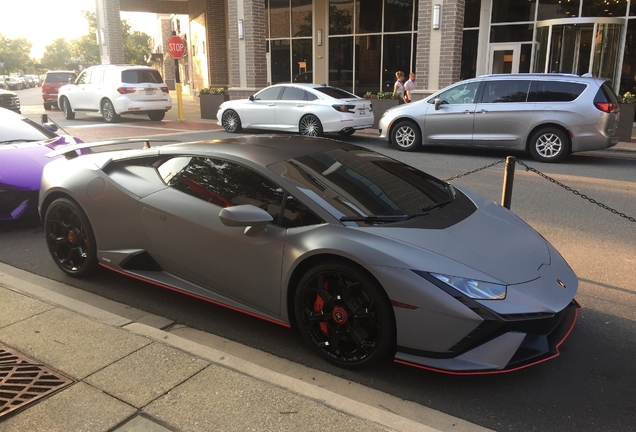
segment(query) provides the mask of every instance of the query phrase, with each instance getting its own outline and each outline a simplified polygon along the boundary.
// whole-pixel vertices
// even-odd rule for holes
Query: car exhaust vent
[[[0,344],[0,421],[10,414],[14,414],[28,407],[61,390],[75,381],[26,357]]]

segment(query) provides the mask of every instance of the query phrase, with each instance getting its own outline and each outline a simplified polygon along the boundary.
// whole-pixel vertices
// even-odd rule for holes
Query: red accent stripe
[[[161,283],[136,275],[130,274],[118,269],[106,265],[100,262],[100,265],[108,269],[129,277],[146,282],[180,293],[202,300],[251,316],[279,325],[288,328],[292,327],[289,324],[266,317],[231,306],[199,295],[175,288],[171,286]]]
[[[579,310],[583,308],[574,300],[578,306],[575,311],[575,316],[570,328],[561,340],[556,345],[556,353],[549,357],[514,368],[509,369],[482,371],[468,371],[464,372],[460,371],[450,371],[417,364],[397,359],[394,359],[394,362],[430,371],[451,375],[486,375],[499,374],[517,371],[523,369],[539,364],[557,357],[560,355],[559,348],[564,341],[568,338],[576,322]]]

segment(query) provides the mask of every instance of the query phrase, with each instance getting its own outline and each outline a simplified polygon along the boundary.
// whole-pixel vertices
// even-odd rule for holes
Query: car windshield
[[[23,118],[17,121],[12,121],[2,122],[4,123],[2,127],[0,127],[0,144],[19,141],[41,141],[57,137],[57,135],[36,123],[26,118]]]
[[[393,221],[420,214],[426,210],[436,208],[449,202],[454,196],[454,190],[452,186],[417,169],[380,154],[364,149],[348,149],[340,148],[317,153],[270,165],[269,168],[296,185],[302,191],[338,219],[347,218],[373,217],[380,220]]]

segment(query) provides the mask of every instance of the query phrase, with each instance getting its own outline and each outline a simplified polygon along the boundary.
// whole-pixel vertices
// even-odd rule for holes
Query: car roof
[[[358,150],[366,150],[365,148],[333,139],[309,137],[294,135],[257,135],[242,137],[221,139],[217,140],[175,144],[163,146],[159,150],[161,154],[173,154],[194,153],[211,157],[218,156],[234,157],[248,160],[262,166],[267,166],[273,163],[296,158],[301,156],[335,149]]]
[[[47,74],[50,73],[76,73],[75,71],[69,70],[50,70],[46,72]]]
[[[486,80],[509,79],[542,79],[546,80],[551,79],[563,79],[583,82],[594,81],[603,81],[607,80],[604,78],[589,76],[564,73],[519,73],[517,74],[494,74],[484,75],[473,78],[475,80],[481,79]]]

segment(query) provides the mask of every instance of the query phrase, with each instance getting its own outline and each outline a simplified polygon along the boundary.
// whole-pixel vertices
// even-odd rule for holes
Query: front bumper
[[[509,372],[525,368],[551,359],[559,355],[559,347],[569,335],[576,321],[577,315],[581,307],[575,299],[568,306],[556,314],[516,314],[487,319],[470,335],[461,342],[465,342],[475,337],[480,343],[452,357],[444,358],[425,357],[429,354],[398,347],[398,351],[395,357],[396,362],[434,371],[457,375],[486,374]],[[439,357],[445,357],[442,353]]]

